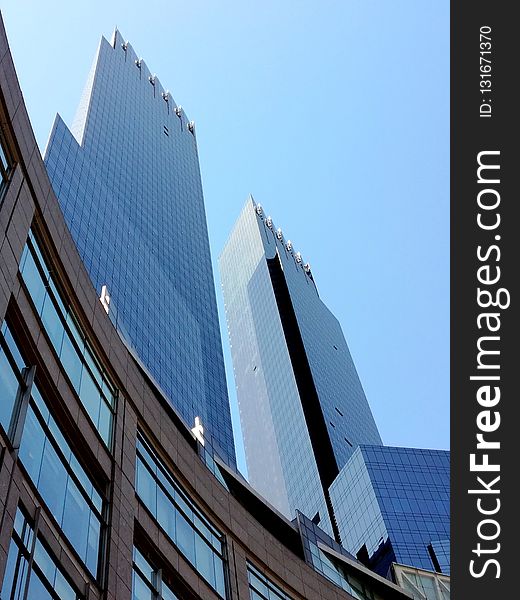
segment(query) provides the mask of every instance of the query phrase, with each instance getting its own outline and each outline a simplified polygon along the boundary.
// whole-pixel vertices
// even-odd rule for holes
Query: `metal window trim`
[[[34,382],[36,370],[36,365],[23,368],[21,375],[23,382],[23,387],[19,386],[17,397],[15,401],[8,433],[8,436],[17,455],[19,450],[24,428]]]
[[[141,433],[141,431],[138,431],[138,443],[143,444],[144,448],[155,460],[156,465],[183,499],[190,507],[196,515],[210,531],[216,537],[224,544],[225,540],[225,535],[205,516],[203,512],[191,498],[188,493],[183,490],[182,486],[168,468],[160,457],[154,450],[152,446]],[[160,485],[162,490],[170,497],[172,497],[157,477],[151,470],[151,466],[148,466],[148,469]],[[136,451],[147,466],[148,462],[140,450],[137,443]],[[180,506],[179,511],[189,520]],[[172,498],[173,503],[178,507],[177,502]]]
[[[72,479],[87,503],[90,509],[99,520],[102,527],[107,525],[107,521],[103,514],[105,511],[104,509],[108,501],[106,493],[102,491],[87,471],[83,471],[91,483],[94,489],[98,493],[103,504],[101,513],[89,497],[80,480],[74,472],[70,464],[66,459],[64,454],[49,427],[45,422],[42,415],[33,398],[31,397],[28,405],[32,408],[39,423],[46,437],[57,454],[60,461],[64,467],[68,476]],[[81,466],[81,462],[72,448],[69,450]],[[57,427],[63,435],[58,424],[56,423]]]
[[[172,498],[170,493],[166,490],[155,474],[151,471],[151,467],[143,458],[141,454],[137,450],[137,456],[141,461],[156,483],[167,497],[177,512],[179,512],[191,528],[202,540],[218,558],[225,562],[224,553],[225,543],[224,539],[224,534],[219,534],[219,539],[222,546],[220,553],[196,526],[193,522],[178,505],[176,501]],[[149,509],[136,491],[138,497],[151,514],[151,510]],[[162,529],[155,516],[153,516],[154,519]],[[176,547],[177,545],[174,540],[172,541]],[[168,538],[172,538],[165,532]]]

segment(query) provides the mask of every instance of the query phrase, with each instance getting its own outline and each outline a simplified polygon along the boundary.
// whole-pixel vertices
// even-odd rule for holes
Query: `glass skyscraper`
[[[242,477],[193,437],[191,427],[176,415],[121,335],[116,331],[82,262],[46,173],[23,100],[0,14],[0,514],[0,599],[5,600],[160,600],[293,600],[307,598],[326,600],[410,600],[410,595],[392,583],[374,575],[346,552],[336,553],[337,549],[310,520],[289,521],[260,499]]]
[[[330,494],[344,547],[381,575],[387,576],[392,562],[450,575],[450,455],[449,451],[394,447],[361,445],[356,450],[347,464],[330,488]]]
[[[220,266],[237,393],[250,483],[280,511],[292,519],[297,508],[330,533],[338,534],[332,514],[328,488],[359,444],[382,444],[381,439],[339,323],[320,298],[310,267],[258,204],[249,198],[220,257]]]
[[[193,425],[195,417],[199,417],[217,452],[233,465],[235,457],[203,197],[194,125],[117,30],[111,43],[102,38],[75,118],[70,130],[57,115],[45,154],[45,164],[68,225],[95,288],[100,295],[104,285],[109,298],[109,314],[148,372],[187,423]]]

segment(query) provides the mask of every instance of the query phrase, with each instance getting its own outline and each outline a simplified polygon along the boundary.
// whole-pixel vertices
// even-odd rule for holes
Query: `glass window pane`
[[[104,375],[103,380],[102,387],[102,391],[105,396],[109,401],[110,406],[114,406],[114,397],[116,392],[114,386],[107,380],[106,375]]]
[[[90,498],[93,504],[100,514],[102,513],[103,503],[103,499],[101,495],[92,487],[92,492],[91,490]]]
[[[68,336],[69,335],[64,335],[60,354],[60,358],[65,371],[70,379],[75,390],[78,392],[81,379],[82,368],[83,366],[77,353],[76,350]]]
[[[87,550],[85,562],[90,571],[95,575],[97,572],[99,553],[101,530],[101,524],[95,515],[91,510],[90,514],[89,531],[87,545]]]
[[[4,150],[1,143],[0,144],[0,164],[4,171],[8,170],[9,163],[4,152]]]
[[[251,573],[249,574],[250,580],[250,584],[259,592],[268,599],[268,589],[265,583],[262,581],[257,577]]]
[[[43,269],[45,277],[45,280],[47,280],[49,275],[49,271],[46,266],[46,263],[40,250],[37,244],[31,230],[29,236],[31,243],[32,250],[35,256],[35,261],[38,262]]]
[[[176,491],[175,496],[175,500],[177,504],[188,520],[192,521],[193,519],[193,512],[192,508],[188,505],[184,498],[180,493]]]
[[[175,527],[175,508],[159,486],[157,492],[157,520],[161,526],[167,533],[172,540],[174,540],[176,532]]]
[[[19,372],[26,366],[25,362],[14,339],[10,330],[4,320],[4,324],[2,327],[2,332],[4,336],[5,341],[11,353]]]
[[[222,542],[220,538],[213,534],[211,534],[210,540],[212,545],[215,550],[221,554],[222,554]]]
[[[110,409],[105,402],[101,396],[101,400],[99,410],[98,423],[97,428],[102,438],[109,447],[111,445],[112,427],[112,413]]]
[[[37,486],[43,498],[49,509],[58,522],[60,523],[62,517],[66,486],[68,477],[64,468],[49,440],[45,440],[43,454],[42,462],[39,479]]]
[[[144,444],[143,445],[139,439],[137,443],[137,448],[143,457],[142,460],[147,463],[153,473],[157,473],[157,468],[155,460],[154,460]]]
[[[61,346],[64,330],[64,328],[53,303],[49,295],[45,297],[41,316],[44,327],[57,353],[59,353]]]
[[[161,469],[157,469],[157,477],[164,487],[169,495],[173,498],[175,499],[176,495],[176,491],[169,478],[165,475]]]
[[[84,352],[84,357],[85,361],[90,368],[92,372],[94,378],[97,382],[101,390],[103,383],[103,379],[101,371],[99,369],[97,364],[88,348],[86,348]]]
[[[69,462],[72,470],[78,479],[87,496],[92,497],[93,491],[94,489],[92,484],[86,473],[77,460],[75,456],[71,454]]]
[[[66,321],[71,333],[77,344],[81,353],[83,354],[84,348],[85,343],[83,337],[78,328],[75,320],[71,312],[67,312]]]
[[[162,588],[162,599],[165,600],[178,600],[178,598],[174,593],[167,585],[163,583]]]
[[[132,600],[153,600],[152,590],[148,587],[144,581],[140,578],[138,574],[134,571],[133,576],[133,586]]]
[[[176,517],[176,529],[177,535],[175,541],[180,550],[189,561],[193,564],[195,564],[195,535],[193,529],[183,516],[177,510]]]
[[[224,574],[224,565],[222,560],[214,554],[214,561],[215,583],[215,588],[222,597],[226,597],[225,583]]]
[[[29,584],[28,597],[32,600],[52,600],[52,596],[46,589],[33,569],[31,576]]]
[[[210,531],[203,521],[197,516],[194,516],[193,522],[197,530],[206,540],[211,541],[211,535]]]
[[[24,247],[20,261],[19,266],[19,270],[22,274],[24,270],[24,267],[29,251],[27,244]]]
[[[53,437],[64,456],[66,462],[70,463],[72,455],[71,449],[70,448],[64,437],[53,418],[49,415],[47,422],[50,431],[51,437]]]
[[[139,458],[137,461],[136,486],[136,490],[139,496],[147,508],[151,511],[154,516],[156,515],[156,484],[151,475]]]
[[[61,298],[61,296],[53,280],[49,276],[48,283],[48,288],[50,288],[50,292],[53,296],[58,306],[58,311],[65,317],[67,310]],[[48,292],[49,294],[49,289]]]
[[[215,578],[213,560],[213,553],[209,547],[199,535],[195,535],[195,554],[196,560],[195,564],[198,571],[210,584],[213,588],[215,585]]]
[[[89,527],[90,510],[75,483],[69,478],[68,483],[63,516],[62,527],[64,532],[80,556],[85,559],[86,555]]]
[[[9,427],[12,412],[18,389],[18,381],[14,372],[2,348],[0,346],[0,423],[6,432]]]
[[[54,581],[55,575],[57,570],[55,565],[48,553],[45,550],[39,541],[36,542],[35,550],[34,559],[43,573],[43,576],[52,584]]]
[[[44,422],[48,422],[50,418],[50,414],[44,401],[36,385],[33,385],[31,392],[32,398],[38,409],[40,413],[43,418]]]
[[[11,592],[13,586],[16,567],[19,556],[19,551],[17,546],[15,542],[11,540],[6,566],[2,590],[4,595],[9,598],[10,598],[9,592]],[[22,570],[22,566],[19,566],[19,578],[20,576],[20,570]],[[21,563],[25,562],[23,558]]]
[[[152,583],[154,570],[138,549],[134,547],[133,552],[133,561],[142,572],[151,584]]]
[[[81,381],[79,395],[84,406],[93,423],[97,426],[98,422],[100,403],[100,392],[88,370],[84,367]]]
[[[77,596],[73,589],[60,571],[57,571],[54,586],[54,588],[60,599],[61,600],[76,600]]]
[[[33,409],[29,407],[23,433],[22,442],[20,448],[20,458],[34,484],[37,485],[43,456],[43,446],[45,442],[45,436],[36,418]]]
[[[33,257],[30,251],[26,259],[23,272],[23,279],[28,289],[30,295],[35,305],[37,313],[40,314],[46,294],[46,289]]]

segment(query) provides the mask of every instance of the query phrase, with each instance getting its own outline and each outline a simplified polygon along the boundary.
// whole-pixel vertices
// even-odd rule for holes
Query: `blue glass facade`
[[[348,551],[366,560],[371,567],[383,576],[387,576],[391,561],[431,571],[438,570],[448,575],[450,571],[449,552],[450,524],[449,510],[450,496],[450,455],[448,451],[362,445],[358,447],[349,461],[330,488],[330,494],[343,544]]]
[[[278,509],[292,519],[297,508],[311,518],[319,512],[320,526],[331,533],[326,496],[328,487],[360,443],[380,444],[381,440],[352,359],[339,322],[320,299],[310,268],[258,205],[250,197],[237,221],[220,258],[220,266],[237,393],[250,483]]]
[[[110,297],[110,316],[154,379],[186,422],[192,425],[196,416],[200,417],[213,445],[225,460],[234,465],[235,457],[205,213],[194,126],[131,47],[116,30],[112,43],[102,38],[76,117],[70,130],[57,115],[45,154],[45,162],[51,181],[80,254],[98,294],[105,284]]]

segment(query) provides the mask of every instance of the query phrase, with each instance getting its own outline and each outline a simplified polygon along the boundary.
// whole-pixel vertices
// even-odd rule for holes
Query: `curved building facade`
[[[67,226],[40,155],[27,115],[3,27],[0,23],[0,576],[0,599],[189,599],[249,599],[336,600],[353,597],[374,600],[411,598],[402,589],[367,570],[301,515],[291,522],[262,500],[249,485],[201,444],[125,344],[100,301]]]

